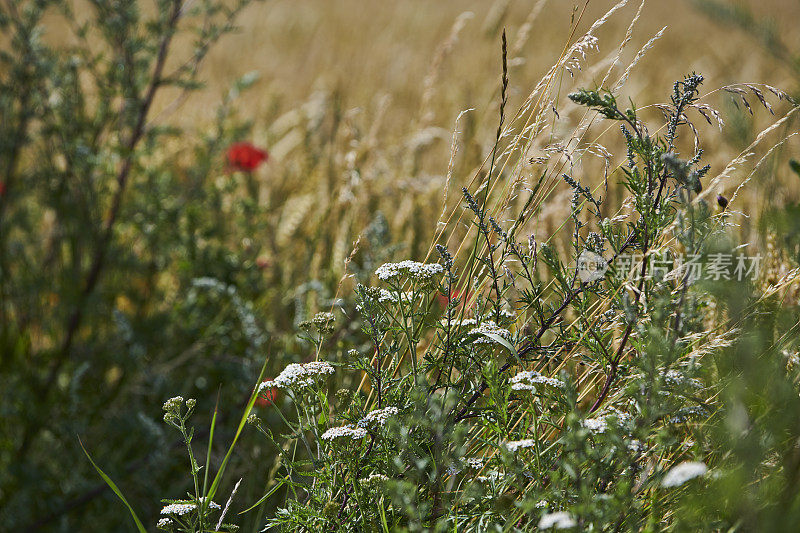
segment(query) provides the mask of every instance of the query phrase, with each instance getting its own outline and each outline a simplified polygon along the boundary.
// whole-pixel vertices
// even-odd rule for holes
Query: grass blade
[[[93,460],[88,452],[79,437],[79,443],[83,451],[95,469],[105,482],[125,505],[128,509],[140,533],[147,533],[147,531],[130,504],[117,486],[98,466]]]

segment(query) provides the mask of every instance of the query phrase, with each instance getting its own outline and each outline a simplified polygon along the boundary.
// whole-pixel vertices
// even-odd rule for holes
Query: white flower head
[[[334,368],[327,362],[316,361],[303,364],[291,363],[272,381],[270,387],[276,387],[286,389],[300,389],[314,385],[319,380],[329,374],[334,374]],[[260,385],[259,391],[262,390]]]
[[[678,370],[676,369],[671,369],[665,372],[660,370],[660,375],[664,377],[666,384],[673,387],[684,386],[697,389],[703,389],[703,384],[697,379],[688,377]]]
[[[330,428],[321,435],[321,439],[328,441],[332,443],[335,441],[342,439],[347,439],[358,440],[365,437],[367,434],[367,430],[351,425],[347,425],[331,428]]]
[[[511,341],[512,336],[509,330],[499,327],[494,321],[487,321],[470,330],[469,334],[477,337],[473,342],[473,344],[490,344],[498,342],[490,337],[486,336],[486,334],[496,335],[508,341]]]
[[[182,405],[184,401],[183,397],[177,396],[169,399],[164,403],[162,409],[167,412],[175,412],[180,411]]]
[[[167,505],[161,510],[160,514],[165,515],[176,515],[181,516],[189,513],[193,511],[197,506],[193,503],[173,503],[168,505]]]
[[[272,380],[268,380],[263,382],[259,384],[257,392],[257,395],[260,395],[266,391],[268,391],[276,387],[276,383]]]
[[[160,514],[165,515],[176,515],[181,516],[189,513],[198,508],[194,502],[178,502],[167,505],[161,510]],[[220,506],[216,503],[210,500],[206,506],[206,510],[219,510]],[[205,498],[201,497],[199,500],[201,505],[205,502]]]
[[[162,518],[158,520],[157,524],[157,528],[161,529],[165,529],[172,526],[173,522],[168,518]]]
[[[436,280],[437,276],[444,272],[444,268],[437,263],[432,263],[428,264],[409,260],[405,260],[398,263],[387,263],[380,266],[375,272],[379,279],[383,281],[392,281],[409,280],[422,283],[430,283]]]
[[[534,439],[522,439],[524,440],[511,441],[504,443],[507,450],[513,453],[522,448],[529,448],[535,446],[536,442]]]
[[[384,408],[371,411],[358,422],[358,427],[364,428],[369,427],[382,427],[390,417],[397,415],[399,411],[397,407],[386,407]]]
[[[576,527],[577,524],[573,517],[568,513],[564,511],[559,511],[557,512],[544,514],[541,518],[538,525],[538,529],[548,529],[552,528],[559,529],[564,529]]]
[[[485,457],[471,457],[466,460],[466,465],[470,468],[478,470],[484,467],[485,461]]]
[[[378,302],[383,303],[398,303],[398,298],[396,294],[385,289],[380,289],[378,297]]]
[[[704,462],[685,461],[670,469],[662,480],[661,485],[667,488],[679,486],[687,481],[697,477],[702,476],[709,470]]]
[[[221,509],[220,505],[219,505],[213,501],[209,501],[205,508],[208,510],[217,510]],[[206,498],[204,497],[200,497],[199,500],[201,505],[205,503]]]
[[[517,391],[525,391],[536,392],[536,385],[543,385],[559,389],[565,389],[565,383],[559,379],[546,377],[535,371],[522,371],[511,378],[511,389]]]
[[[599,417],[586,419],[582,422],[582,426],[594,433],[600,434],[605,432],[608,428],[608,426],[605,417]]]

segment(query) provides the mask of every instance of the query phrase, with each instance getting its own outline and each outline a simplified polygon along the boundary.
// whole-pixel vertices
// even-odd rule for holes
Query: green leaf
[[[220,467],[215,476],[206,496],[207,499],[212,500],[219,487],[224,473],[233,450],[247,422],[247,420],[252,410],[258,395],[257,394],[258,386],[262,381],[266,370],[267,360],[265,360],[261,370],[257,381],[240,421],[233,440],[226,454]]]
[[[240,512],[239,514],[243,514],[253,509],[258,506],[262,503],[268,498],[276,491],[286,483],[286,477],[280,482],[278,483],[271,489],[261,498],[258,501],[248,508]]]
[[[219,403],[219,391],[217,400],[212,418],[206,459],[204,476],[203,487],[203,492],[205,495],[207,486],[211,452],[214,435]]]
[[[140,533],[147,533],[147,531],[131,506],[118,487],[97,465],[93,460],[84,446],[80,438],[78,438],[80,446],[95,469],[105,482],[127,507]]]
[[[518,359],[519,357],[516,350],[513,345],[500,335],[493,333],[485,332],[481,332],[481,334],[497,342],[503,346],[509,351],[511,355]]]

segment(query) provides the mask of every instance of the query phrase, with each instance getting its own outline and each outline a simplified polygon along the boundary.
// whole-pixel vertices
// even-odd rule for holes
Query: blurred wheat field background
[[[156,170],[133,176],[114,238],[120,267],[110,271],[78,334],[75,351],[83,358],[61,368],[51,400],[64,399],[51,410],[44,401],[30,418],[32,430],[5,438],[1,465],[10,468],[0,482],[0,522],[21,531],[122,530],[130,524],[83,456],[74,437],[78,433],[145,516],[155,516],[164,490],[179,494],[174,438],[160,429],[160,401],[179,393],[198,398],[201,428],[217,404],[229,432],[267,354],[266,375],[274,375],[289,362],[309,359],[309,345],[295,338],[301,323],[318,312],[349,305],[355,283],[367,281],[385,260],[430,258],[434,243],[447,244],[456,256],[470,236],[461,188],[474,192],[486,180],[501,112],[502,72],[501,34],[507,35],[508,99],[490,196],[494,215],[504,223],[521,216],[521,233],[569,250],[571,188],[559,178],[564,171],[611,198],[607,217],[629,212],[617,185],[625,144],[618,130],[591,117],[566,97],[575,89],[614,86],[620,102],[636,101],[644,118],[663,124],[657,104],[668,103],[672,83],[693,71],[704,74],[703,99],[708,117],[692,114],[711,173],[705,199],[731,198],[732,221],[740,240],[767,254],[773,248],[759,221],[775,207],[800,201],[800,183],[786,162],[800,157],[796,112],[784,96],[799,96],[800,3],[792,0],[668,1],[455,0],[449,1],[271,0],[250,5],[236,17],[237,30],[214,46],[199,68],[200,89],[190,93],[168,86],[156,96],[147,125],[184,128],[152,149],[146,161]],[[11,314],[28,330],[7,360],[45,363],[62,342],[63,323],[87,261],[75,260],[78,267],[23,301],[34,312]],[[238,493],[247,502],[255,502],[274,481],[281,458],[249,436],[230,468],[233,473],[257,472]],[[53,245],[63,232],[53,206],[28,197],[21,205],[32,208],[31,265],[73,255]],[[226,169],[224,147],[235,141],[249,141],[269,152],[268,162],[246,175]],[[8,434],[41,392],[9,377],[7,390],[21,405],[8,406],[3,428]],[[178,34],[166,68],[175,68],[191,58],[195,36]],[[78,42],[54,14],[43,38],[62,47]],[[771,257],[769,282],[776,282],[791,269],[783,257]],[[79,466],[61,478],[57,474],[62,458],[47,451],[60,447]],[[271,506],[245,518],[244,530],[258,531]],[[356,323],[336,331],[335,350],[357,335]],[[607,14],[608,19],[594,34],[598,41],[575,47],[590,27]],[[100,200],[89,216],[101,221],[110,202]],[[105,440],[109,426],[138,436]],[[28,152],[21,166],[36,168],[36,155]],[[66,420],[50,431],[42,421],[61,417]],[[279,415],[266,409],[263,417],[273,425]],[[96,390],[102,391],[89,407],[82,402]],[[689,154],[692,137],[685,137],[679,147]],[[15,458],[27,456],[32,463],[14,466]],[[360,375],[341,385],[358,388]],[[538,190],[531,205],[523,192]],[[90,8],[75,3],[78,18]]]
[[[329,238],[334,254],[318,251],[332,260],[329,266],[340,267],[371,213],[381,209],[401,242],[428,243],[433,236],[428,222],[438,215],[455,121],[461,111],[473,109],[461,119],[456,177],[451,186],[456,193],[478,169],[492,144],[499,103],[499,34],[505,27],[510,42],[510,108],[515,110],[563,51],[572,22],[579,17],[578,36],[612,4],[595,2],[584,4],[546,1],[520,2],[504,1],[440,2],[434,10],[425,2],[374,3],[348,2],[272,2],[250,7],[238,34],[225,39],[213,52],[202,70],[207,89],[184,102],[176,113],[178,121],[201,130],[209,121],[207,111],[237,76],[257,70],[260,80],[238,102],[239,113],[253,123],[253,139],[271,149],[272,163],[259,176],[282,204],[282,244],[293,230],[308,232],[323,219],[321,205],[330,205],[332,215],[349,219],[343,224],[331,224],[343,233]],[[715,168],[735,158],[770,122],[770,116],[747,117],[731,104],[733,97],[717,89],[736,82],[766,83],[791,92],[797,88],[798,71],[763,48],[755,36],[704,14],[699,2],[647,2],[617,68],[622,71],[642,45],[664,28],[664,33],[643,58],[623,90],[625,97],[649,104],[665,101],[664,88],[687,71],[703,72],[707,90],[718,92],[707,102],[727,113],[725,130],[703,129],[711,163]],[[589,55],[585,69],[559,81],[553,103],[560,107],[574,87],[599,83],[599,66],[613,54],[640,4],[632,0],[598,32],[600,50]],[[741,4],[774,23],[776,34],[788,36],[788,46],[797,45],[792,20],[800,14],[800,6],[786,0]],[[303,167],[311,142],[325,145],[330,161],[310,174]],[[756,187],[744,191],[746,214],[764,208]],[[353,198],[354,180],[364,185],[358,198]],[[551,133],[550,142],[563,141],[564,131]],[[780,190],[793,202],[797,187]],[[550,205],[555,220],[564,213]],[[714,193],[727,194],[732,182]]]

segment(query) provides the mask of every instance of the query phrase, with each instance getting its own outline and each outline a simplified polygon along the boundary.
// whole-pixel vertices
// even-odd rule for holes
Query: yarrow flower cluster
[[[485,461],[484,457],[471,457],[466,460],[466,465],[470,468],[478,470],[484,467]]]
[[[162,518],[158,520],[157,524],[157,528],[161,529],[165,529],[172,526],[173,522],[168,518]]]
[[[179,411],[183,403],[184,399],[180,395],[166,400],[162,407],[165,412],[172,412]]]
[[[192,502],[177,502],[166,505],[161,511],[160,514],[165,515],[176,515],[181,516],[189,513],[196,509],[197,505]],[[209,501],[206,507],[207,510],[219,510],[221,507],[216,503],[212,501]],[[202,506],[205,502],[205,498],[200,497],[199,501]]]
[[[511,378],[511,389],[517,391],[527,391],[536,392],[536,385],[544,385],[560,389],[565,389],[565,383],[559,379],[546,377],[535,371],[522,371]]]
[[[685,461],[670,469],[662,480],[661,485],[666,488],[679,486],[687,481],[705,474],[709,470],[705,463],[701,462]]]
[[[522,448],[529,448],[535,446],[536,442],[534,439],[526,439],[522,440],[505,442],[505,446],[507,450],[513,453]]]
[[[698,380],[694,378],[690,378],[686,376],[678,370],[672,369],[665,372],[662,370],[660,373],[664,378],[667,384],[674,387],[678,386],[687,385],[693,388],[699,389],[703,388],[703,384]]]
[[[192,503],[174,503],[166,506],[161,510],[160,514],[165,515],[177,515],[181,516],[189,513],[193,511],[196,507],[196,505]]]
[[[599,417],[586,419],[582,422],[582,426],[594,433],[604,433],[608,429],[608,425],[605,417]]]
[[[259,394],[272,388],[293,389],[300,389],[314,385],[318,380],[326,375],[334,373],[334,368],[327,362],[316,361],[303,364],[293,363],[289,364],[274,380],[261,383],[258,390]]]
[[[388,477],[382,474],[377,473],[373,473],[367,477],[360,480],[360,483],[368,487],[376,488],[388,481],[389,479]]]
[[[355,440],[363,438],[367,435],[367,431],[365,429],[351,425],[347,425],[336,427],[329,429],[322,434],[321,439],[331,442],[341,438],[347,438]]]
[[[577,524],[573,517],[569,513],[562,511],[544,514],[539,521],[538,528],[543,530],[552,528],[559,529],[565,529],[575,527]]]
[[[498,335],[506,340],[510,341],[512,337],[511,333],[507,329],[499,327],[494,321],[487,321],[472,329],[469,333],[471,335],[476,335],[477,337],[473,342],[473,344],[490,344],[498,342],[497,341],[485,335],[488,334]]]
[[[373,410],[363,417],[358,423],[358,427],[364,428],[369,427],[380,427],[384,426],[389,417],[396,415],[400,411],[395,407],[384,407],[386,408]]]
[[[428,283],[434,281],[436,277],[444,272],[443,267],[437,263],[431,263],[429,264],[408,260],[397,263],[387,263],[380,266],[375,272],[379,279],[383,281],[393,281],[402,279],[406,279],[417,282]]]

